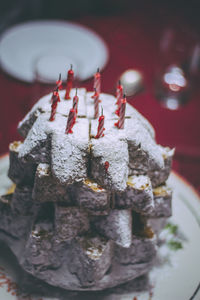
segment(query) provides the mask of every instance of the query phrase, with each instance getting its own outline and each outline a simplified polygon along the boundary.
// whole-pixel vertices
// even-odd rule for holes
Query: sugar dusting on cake
[[[69,182],[78,181],[86,177],[87,152],[91,149],[92,159],[92,176],[104,187],[119,190],[125,190],[127,178],[130,173],[129,167],[132,153],[138,144],[146,154],[149,162],[149,168],[162,169],[164,165],[163,155],[152,137],[149,130],[141,117],[136,117],[136,113],[131,115],[131,107],[129,107],[129,119],[125,119],[125,128],[120,130],[113,126],[116,118],[114,112],[115,99],[112,95],[102,94],[100,96],[106,117],[105,128],[105,137],[98,139],[88,139],[89,135],[93,136],[96,132],[97,124],[97,120],[91,120],[91,125],[83,118],[78,118],[74,128],[74,135],[65,135],[65,128],[67,121],[64,110],[63,115],[58,111],[53,122],[48,122],[49,114],[47,107],[51,106],[50,105],[49,95],[42,98],[35,106],[32,110],[35,111],[39,107],[42,112],[37,118],[30,129],[24,144],[20,146],[19,157],[25,159],[30,158],[34,163],[42,162],[47,163],[51,162],[51,168],[55,176],[62,182]],[[87,112],[94,108],[93,101],[91,98],[92,93],[85,93],[84,88],[80,93],[82,97],[79,102]],[[65,111],[70,104],[64,98],[64,91],[60,91],[61,103],[57,105],[66,105]],[[75,173],[78,168],[80,170],[80,174]],[[72,90],[72,94],[76,91]],[[91,132],[88,131],[91,127]],[[84,114],[78,116],[84,116]]]

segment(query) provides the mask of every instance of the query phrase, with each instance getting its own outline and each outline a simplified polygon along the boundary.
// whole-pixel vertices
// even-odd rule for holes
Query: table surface
[[[140,10],[139,12],[132,12],[120,15],[99,17],[89,16],[82,16],[81,18],[74,20],[80,24],[90,27],[103,37],[109,48],[110,54],[110,58],[105,70],[102,71],[102,91],[112,93],[121,73],[129,68],[133,68],[141,71],[144,77],[145,91],[128,100],[131,104],[143,114],[152,124],[155,128],[156,132],[157,142],[165,146],[176,147],[176,153],[174,161],[173,168],[193,184],[196,189],[200,192],[200,122],[200,89],[197,84],[192,93],[189,102],[178,110],[172,111],[162,107],[155,97],[154,91],[155,85],[155,80],[160,64],[158,49],[159,42],[162,31],[172,24],[179,24],[179,27],[183,26],[186,32],[191,32],[194,36],[197,30],[186,23],[183,16],[166,18],[163,18],[162,14],[155,14],[154,10],[148,11],[144,11]],[[0,77],[0,153],[3,154],[7,152],[9,142],[20,138],[16,131],[17,124],[23,117],[30,107],[30,100],[33,86],[16,80],[1,72]],[[78,84],[92,90],[93,80],[91,79]]]

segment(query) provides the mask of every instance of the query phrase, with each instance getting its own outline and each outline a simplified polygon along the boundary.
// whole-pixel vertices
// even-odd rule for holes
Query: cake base
[[[74,291],[66,290],[52,286],[32,276],[26,272],[20,267],[16,258],[8,247],[5,243],[0,241],[0,255],[15,272],[17,280],[14,279],[17,285],[17,294],[22,297],[35,298],[48,297],[55,300],[62,299],[80,300],[83,299],[97,299],[101,300],[105,298],[111,299],[115,299],[117,296],[122,295],[129,293],[134,293],[150,291],[151,290],[151,286],[148,275],[143,275],[139,277],[124,284],[118,286],[114,288],[107,289],[103,291]]]
[[[143,236],[141,232],[133,232],[131,244],[127,247],[115,243],[115,241],[107,239],[97,233],[95,227],[92,227],[94,232],[86,233],[81,231],[74,235],[73,230],[77,228],[76,221],[73,225],[73,215],[68,227],[62,233],[60,237],[55,231],[55,217],[56,211],[53,203],[48,203],[42,204],[31,200],[30,190],[25,188],[18,193],[8,195],[0,197],[0,240],[4,242],[11,250],[23,270],[32,276],[52,286],[67,290],[80,291],[98,291],[112,288],[133,280],[143,275],[148,273],[154,264],[157,251],[157,235],[164,226],[167,218],[156,218],[152,227],[156,234],[147,236]],[[60,222],[64,222],[67,216],[64,211],[71,211],[70,206],[69,208],[63,207],[64,219],[59,215]],[[133,216],[133,228],[137,227],[137,219],[140,215],[136,213]],[[94,217],[90,218],[91,225]],[[90,245],[92,240],[96,241]],[[76,220],[81,219],[80,215]]]
[[[66,264],[63,264],[62,267],[55,270],[48,270],[45,272],[41,272],[36,279],[40,279],[40,280],[53,286],[68,290],[79,291],[97,291],[114,287],[133,280],[149,272],[153,265],[153,259],[152,261],[145,263],[123,265],[117,264],[115,261],[112,265],[112,267],[103,277],[103,278],[96,282],[94,286],[82,288],[76,276],[70,273]],[[17,259],[20,265],[21,256],[23,255],[25,240],[17,240],[11,237],[8,233],[3,233],[1,230],[0,235],[0,240],[4,242],[10,249]]]

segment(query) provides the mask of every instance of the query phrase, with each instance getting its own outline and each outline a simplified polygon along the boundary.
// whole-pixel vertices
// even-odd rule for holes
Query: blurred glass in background
[[[197,35],[186,27],[182,28],[177,24],[173,24],[175,26],[165,29],[162,33],[159,45],[159,70],[157,71],[155,93],[156,97],[162,105],[169,109],[174,110],[179,108],[190,100],[192,90],[195,88],[195,79],[198,75],[200,68],[200,47],[199,45],[200,41]]]

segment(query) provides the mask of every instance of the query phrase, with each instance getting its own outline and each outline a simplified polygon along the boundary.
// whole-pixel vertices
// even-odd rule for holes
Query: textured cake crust
[[[152,189],[151,182],[148,176],[142,175],[134,175],[128,177],[127,186],[126,190],[124,192],[115,194],[115,203],[116,207],[123,208],[130,208],[140,213],[149,215],[150,212],[153,211],[154,207],[154,202],[153,193]]]
[[[9,165],[8,176],[11,180],[17,184],[25,184],[32,185],[34,180],[35,173],[37,165],[35,163],[27,162],[29,163],[24,162],[19,158],[19,154],[20,148],[22,144],[21,142],[14,142],[9,145],[9,157],[10,163]]]
[[[113,144],[113,149],[119,141],[123,141],[127,143],[128,147],[129,155],[129,160],[130,174],[132,169],[141,170],[144,172],[148,170],[157,168],[158,170],[164,168],[164,160],[159,147],[146,129],[137,118],[132,117],[125,119],[124,129],[119,129],[114,126],[114,121],[105,119],[105,126],[106,130],[105,133],[105,137],[101,139],[102,143],[105,138],[109,139]],[[97,131],[98,124],[98,120],[91,120],[91,136],[95,136]],[[143,152],[141,153],[136,152],[139,148]],[[139,153],[142,158],[143,162],[139,159]]]
[[[116,255],[115,259],[119,261],[120,263],[125,265],[129,264],[144,263],[151,261],[156,255],[157,248],[156,243],[156,239],[154,238],[150,239],[141,237],[133,236],[132,238],[132,242],[129,248],[120,247],[116,247],[115,251]]]
[[[100,139],[91,139],[91,174],[92,178],[105,188],[109,190],[116,190],[121,191],[125,190],[128,177],[128,147],[126,141],[120,140],[113,138],[111,139],[107,136]],[[107,162],[109,163],[109,167],[106,171],[105,164]]]
[[[66,202],[69,206],[71,203],[67,187],[64,186],[56,182],[55,181],[54,177],[52,176],[51,169],[49,164],[42,163],[38,165],[35,176],[34,185],[32,193],[32,198],[36,201],[43,203],[41,202]]]
[[[172,160],[175,150],[176,149],[171,149],[167,147],[163,147],[159,145],[160,150],[162,157],[163,155],[164,163],[164,168],[160,169],[156,169],[150,170],[148,172],[149,177],[151,178],[152,186],[155,187],[156,187],[164,183],[168,178],[171,170]]]
[[[129,248],[131,244],[132,240],[132,220],[131,211],[129,210],[120,210],[115,209],[111,210],[108,216],[98,217],[100,218],[96,219],[94,225],[98,232],[99,232],[104,236],[111,240],[115,241],[116,244],[121,246],[125,248]]]

